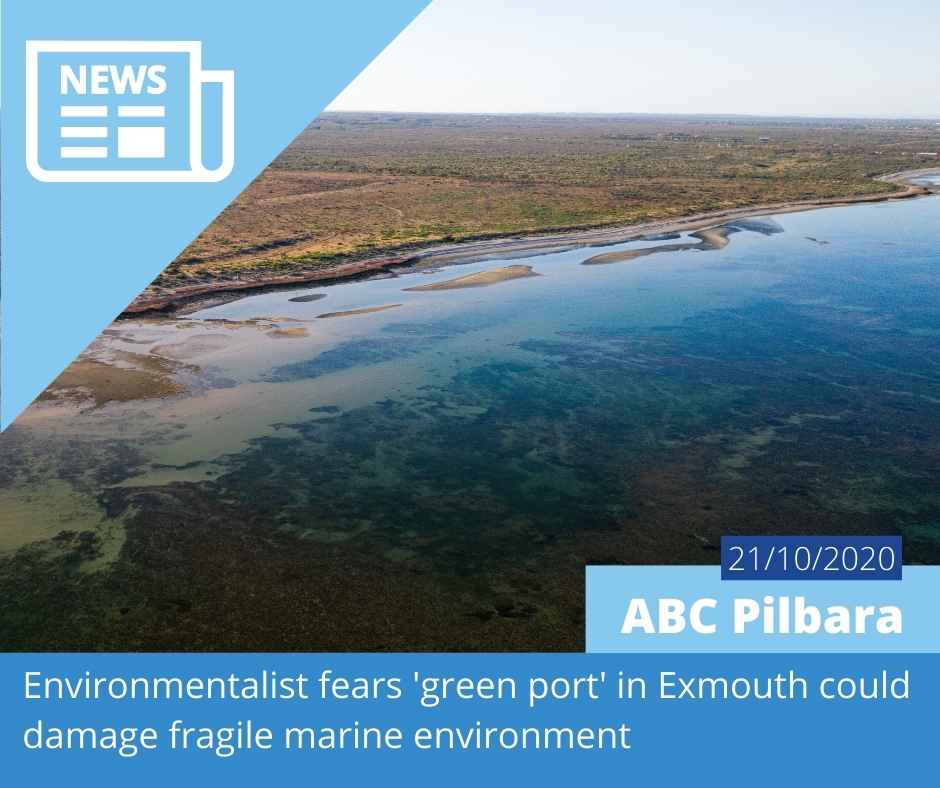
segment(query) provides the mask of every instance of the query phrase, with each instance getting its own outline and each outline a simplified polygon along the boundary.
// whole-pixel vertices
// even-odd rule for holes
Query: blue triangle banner
[[[5,428],[160,272],[427,5],[427,0],[346,0],[339,2],[168,0],[153,4],[110,0],[6,0],[2,8],[2,194],[0,428]]]

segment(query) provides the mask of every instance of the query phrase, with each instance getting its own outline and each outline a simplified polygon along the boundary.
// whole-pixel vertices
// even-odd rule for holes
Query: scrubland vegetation
[[[940,151],[940,124],[930,121],[797,120],[713,117],[593,116],[506,116],[326,114],[310,125],[202,235],[174,261],[155,284],[158,289],[233,277],[269,275],[382,255],[400,254],[424,245],[479,237],[641,222],[746,205],[853,196],[893,190],[897,186],[872,180],[873,176],[935,164],[938,159],[923,155]]]

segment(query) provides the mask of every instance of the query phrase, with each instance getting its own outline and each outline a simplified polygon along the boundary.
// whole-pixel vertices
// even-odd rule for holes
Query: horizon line
[[[778,114],[719,112],[671,112],[551,110],[543,111],[488,111],[364,109],[360,108],[328,108],[322,111],[318,117],[328,114],[343,114],[412,115],[511,116],[537,116],[552,117],[575,116],[602,117],[658,117],[713,118],[747,118],[793,120],[916,121],[931,121],[940,122],[940,115],[892,115],[858,114],[831,115],[821,114]]]

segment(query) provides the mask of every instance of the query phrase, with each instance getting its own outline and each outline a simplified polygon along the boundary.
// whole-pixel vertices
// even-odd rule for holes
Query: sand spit
[[[369,314],[387,310],[401,306],[401,304],[390,304],[385,305],[333,312],[325,313],[317,315],[317,319],[323,319],[362,315]]]
[[[594,256],[583,261],[581,265],[598,265],[624,262],[659,253],[685,251],[691,250],[706,251],[722,249],[728,245],[730,234],[737,231],[737,227],[721,226],[692,233],[691,237],[698,238],[697,242],[687,242],[606,253]]]
[[[721,225],[703,228],[688,235],[698,240],[693,241],[612,252],[594,256],[582,262],[582,265],[594,265],[628,261],[657,253],[693,250],[700,251],[722,250],[729,244],[731,235],[742,231],[753,232],[768,236],[784,232],[784,228],[773,218],[754,218],[747,217],[734,220]],[[649,237],[642,240],[661,240],[682,237],[677,235]]]
[[[489,286],[503,282],[523,278],[537,277],[541,275],[533,271],[532,266],[524,265],[511,265],[505,267],[474,273],[443,282],[406,288],[403,290],[411,292],[439,291]]]

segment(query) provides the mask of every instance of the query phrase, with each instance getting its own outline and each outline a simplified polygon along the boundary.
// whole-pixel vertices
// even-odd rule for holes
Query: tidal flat
[[[372,279],[253,295],[179,317],[116,322],[0,440],[0,594],[17,602],[0,609],[0,643],[9,650],[575,650],[583,648],[583,574],[585,564],[717,563],[721,534],[902,534],[907,563],[940,563],[940,246],[937,235],[940,198],[784,214],[710,235],[667,237],[511,259],[539,276],[503,279],[485,287],[442,289],[433,286],[504,269],[511,263],[497,257],[444,268],[418,268]],[[621,257],[616,265],[582,265],[599,254]]]

